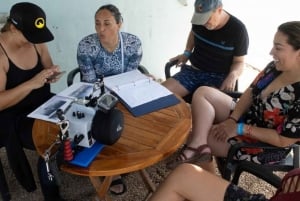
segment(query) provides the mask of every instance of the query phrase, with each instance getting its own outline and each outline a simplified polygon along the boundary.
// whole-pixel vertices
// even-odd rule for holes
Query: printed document
[[[56,110],[60,109],[64,112],[66,112],[70,106],[74,101],[79,102],[85,100],[85,97],[89,96],[93,91],[93,84],[81,82],[77,82],[79,83],[75,83],[61,92],[51,98],[31,113],[27,116],[29,117],[43,120],[48,121],[55,123],[59,122],[59,120],[56,114]]]
[[[116,75],[107,77],[104,78],[104,84],[108,89],[112,91],[129,106],[132,108],[139,106],[160,98],[165,97],[173,94],[170,91],[159,83],[155,81],[150,77],[149,77],[137,70],[131,71]]]

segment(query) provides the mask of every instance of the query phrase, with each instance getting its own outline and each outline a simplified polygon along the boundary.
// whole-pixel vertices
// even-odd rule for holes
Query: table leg
[[[96,190],[98,196],[100,200],[101,201],[111,201],[111,199],[108,195],[107,193],[109,188],[112,181],[113,176],[109,176],[105,177],[103,181],[101,182],[97,176],[89,176],[90,180]]]
[[[144,169],[139,171],[141,172],[140,173],[142,177],[146,183],[150,188],[150,189],[153,193],[156,189],[156,185],[152,182],[152,180],[149,175],[147,171]]]
[[[148,200],[149,198],[156,189],[156,185],[153,182],[148,173],[144,168],[143,170],[141,170],[139,171],[143,179],[148,187],[150,187],[150,192],[146,198],[145,200]]]

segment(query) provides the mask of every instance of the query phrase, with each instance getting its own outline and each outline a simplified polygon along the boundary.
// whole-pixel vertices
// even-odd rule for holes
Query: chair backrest
[[[74,69],[69,72],[67,78],[67,86],[68,86],[72,85],[77,74],[79,74],[80,78],[78,79],[82,80],[82,75],[81,75],[79,67],[78,67]],[[138,68],[139,71],[145,74],[149,74],[149,72],[143,65],[139,65]]]
[[[295,201],[300,199],[300,168],[297,168],[292,170],[285,175],[282,180],[281,185],[277,190],[274,196],[270,198],[270,201]]]
[[[281,184],[281,178],[274,172],[280,171],[287,172],[299,167],[300,159],[300,144],[294,144],[289,147],[291,150],[287,156],[284,159],[277,163],[271,164],[260,164],[248,161],[243,161],[235,160],[234,157],[235,153],[240,149],[247,148],[262,148],[271,150],[277,147],[271,146],[272,145],[260,144],[252,145],[242,142],[244,143],[239,143],[231,145],[231,147],[228,153],[227,158],[218,158],[216,159],[218,167],[223,178],[235,184],[239,184],[238,183],[240,176],[243,172],[247,172],[263,180],[277,188],[279,188]]]

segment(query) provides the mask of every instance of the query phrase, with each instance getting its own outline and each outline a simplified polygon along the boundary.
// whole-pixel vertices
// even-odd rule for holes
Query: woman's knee
[[[197,88],[195,92],[195,94],[205,94],[213,90],[216,90],[214,88],[207,86],[202,86],[198,88]]]
[[[191,175],[197,174],[203,171],[204,170],[200,167],[196,165],[187,163],[184,163],[180,165],[173,171],[178,173],[175,174],[180,175],[182,174],[184,177],[188,174],[192,174]]]
[[[218,91],[217,89],[207,86],[202,86],[200,87],[195,91],[193,97],[193,101],[194,99],[197,100],[195,99],[205,98],[207,99]]]

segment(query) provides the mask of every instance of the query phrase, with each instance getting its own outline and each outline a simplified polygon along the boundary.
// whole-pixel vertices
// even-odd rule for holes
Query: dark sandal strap
[[[180,150],[178,155],[175,160],[171,161],[167,163],[167,168],[169,169],[173,169],[179,165],[180,164],[185,163],[189,163],[198,164],[207,161],[212,161],[212,156],[210,151],[209,152],[203,152],[204,149],[207,148],[211,149],[210,148],[207,144],[203,145],[200,145],[198,148],[188,147],[185,143],[182,148]],[[195,152],[195,153],[192,157],[188,158],[185,154],[184,151],[186,150],[190,150]]]
[[[208,148],[210,151],[210,147],[206,144],[202,145],[200,145],[200,146],[196,148],[190,147],[189,148],[188,146],[184,149],[196,152],[199,154],[201,154],[204,149]],[[206,153],[211,153],[211,151],[209,152],[203,152]]]
[[[179,153],[180,153],[177,158],[177,160],[188,160],[188,158],[184,153],[185,150],[189,150],[195,152],[195,154],[202,154],[206,153],[210,154],[211,152],[212,151],[202,153],[203,150],[207,148],[209,148],[210,151],[210,147],[207,144],[201,145],[197,148],[190,147],[185,144],[184,144]]]
[[[185,143],[182,148],[181,148],[177,157],[176,158],[177,161],[186,160],[187,160],[187,156],[184,154],[184,150],[188,149],[187,148],[187,146]],[[183,156],[183,160],[182,158]]]

